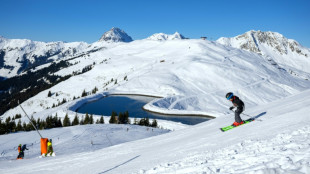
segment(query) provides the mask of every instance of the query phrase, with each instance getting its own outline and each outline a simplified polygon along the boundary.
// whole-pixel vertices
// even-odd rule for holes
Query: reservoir
[[[180,122],[184,124],[193,125],[209,120],[210,118],[205,117],[193,116],[187,115],[189,116],[168,115],[149,112],[142,109],[143,106],[154,99],[156,97],[141,96],[127,95],[110,95],[110,96],[102,98],[98,100],[91,102],[85,104],[76,110],[76,112],[83,113],[93,114],[98,115],[111,116],[112,111],[117,113],[121,112],[123,113],[127,111],[129,112],[129,118],[144,118],[148,117],[152,122],[152,119],[159,119],[172,121],[176,122]]]

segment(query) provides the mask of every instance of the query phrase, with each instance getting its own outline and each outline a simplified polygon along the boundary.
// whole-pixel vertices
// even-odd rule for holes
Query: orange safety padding
[[[48,153],[47,152],[47,146],[48,138],[41,138],[41,155],[44,154]]]

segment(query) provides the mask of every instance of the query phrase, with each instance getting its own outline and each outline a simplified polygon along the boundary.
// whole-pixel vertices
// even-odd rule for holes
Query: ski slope
[[[77,144],[73,142],[73,134],[68,134],[67,138],[69,142],[59,150],[56,143],[55,148],[57,156],[52,158],[40,158],[36,157],[25,160],[13,160],[1,161],[0,166],[0,173],[41,173],[88,173],[201,173],[310,173],[310,167],[310,89],[297,94],[263,105],[247,109],[246,113],[257,117],[256,121],[247,124],[223,133],[218,129],[229,124],[233,121],[233,114],[224,116],[193,126],[160,135],[116,145],[112,146],[89,150],[89,143],[86,143],[73,153],[70,149],[75,149]],[[16,134],[1,136],[1,142],[7,141],[6,147],[10,142],[13,147],[17,142],[10,141]],[[32,139],[36,136],[34,131],[30,133],[24,133],[24,138],[28,139]],[[121,125],[114,125],[116,126],[125,127]],[[69,128],[61,128],[67,130]]]

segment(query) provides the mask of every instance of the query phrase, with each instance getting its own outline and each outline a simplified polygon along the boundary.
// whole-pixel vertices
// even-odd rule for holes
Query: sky
[[[250,0],[218,0],[214,1],[200,0],[121,0],[114,1],[110,0],[87,0],[83,1],[79,0],[0,0],[0,36],[10,39],[28,39],[47,42],[54,41],[64,41],[68,42],[79,41],[84,41],[88,43],[92,43],[98,40],[103,33],[114,27],[119,27],[135,40],[146,38],[156,33],[174,34],[176,31],[189,38],[199,38],[204,35],[210,40],[215,40],[221,37],[233,37],[244,33],[250,30],[272,31],[280,33],[290,39],[294,39],[304,46],[310,48],[310,9],[310,0],[262,0],[258,1]]]

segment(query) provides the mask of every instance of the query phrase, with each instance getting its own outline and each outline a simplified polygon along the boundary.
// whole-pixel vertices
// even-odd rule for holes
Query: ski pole
[[[253,118],[252,116],[242,113],[240,113],[250,118]],[[258,121],[263,121],[260,119],[254,118],[254,119]],[[235,110],[230,110],[233,112],[235,112]]]
[[[254,118],[252,116],[242,113],[240,113],[251,118]],[[254,119],[254,120],[261,121],[263,120],[255,118]]]

